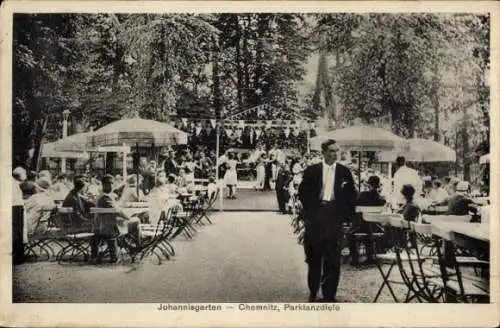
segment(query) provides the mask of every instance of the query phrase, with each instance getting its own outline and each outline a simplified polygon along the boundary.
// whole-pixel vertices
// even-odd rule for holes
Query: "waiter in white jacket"
[[[415,199],[419,198],[422,191],[423,181],[416,170],[406,166],[406,161],[404,157],[400,156],[401,157],[397,157],[396,162],[398,168],[394,175],[393,180],[393,192],[392,201],[394,205],[403,204],[405,201],[401,193],[401,190],[404,185],[412,185],[415,189]]]

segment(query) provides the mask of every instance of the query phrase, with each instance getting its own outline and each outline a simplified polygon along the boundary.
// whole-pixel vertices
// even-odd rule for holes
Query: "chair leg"
[[[390,284],[389,278],[393,268],[394,268],[395,264],[391,262],[391,264],[387,272],[388,273],[384,273],[380,264],[378,263],[377,262],[377,266],[382,276],[383,280],[383,281],[372,303],[376,303],[381,294],[381,293],[385,286],[388,288],[393,298],[396,303],[399,303],[399,301],[395,295],[395,294]]]

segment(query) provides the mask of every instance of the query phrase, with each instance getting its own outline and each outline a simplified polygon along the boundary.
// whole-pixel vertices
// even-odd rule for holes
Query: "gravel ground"
[[[302,246],[298,245],[290,225],[290,217],[272,212],[223,212],[214,214],[214,225],[202,227],[194,239],[189,241],[181,239],[175,242],[176,255],[172,260],[159,265],[146,260],[136,269],[127,264],[94,266],[88,265],[60,265],[54,262],[27,263],[13,268],[13,302],[91,302],[95,303],[108,302],[126,303],[165,302],[303,302],[307,301],[306,269]],[[371,302],[381,282],[381,277],[376,267],[355,268],[344,264],[338,294],[339,302]],[[392,302],[390,294],[386,290],[379,301]],[[397,295],[404,296],[404,291],[397,285]]]

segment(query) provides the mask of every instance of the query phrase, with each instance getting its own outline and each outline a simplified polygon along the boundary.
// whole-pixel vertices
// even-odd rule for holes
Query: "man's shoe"
[[[315,295],[310,295],[308,299],[308,302],[317,302],[318,300],[317,296]]]

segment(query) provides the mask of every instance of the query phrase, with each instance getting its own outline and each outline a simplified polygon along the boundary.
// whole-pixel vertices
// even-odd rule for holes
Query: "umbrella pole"
[[[122,173],[124,183],[126,181],[127,169],[126,165],[127,163],[127,153],[125,151],[125,143],[123,143],[123,155],[122,162],[123,160],[122,167]]]
[[[137,197],[140,202],[139,182],[139,163],[137,163],[136,174],[136,185]],[[138,156],[139,154],[139,143],[136,143],[136,148],[137,156],[138,160],[140,157]]]
[[[361,151],[358,151],[358,192],[361,192],[361,161]]]
[[[219,191],[220,211],[223,211],[223,187],[221,183],[219,186],[219,164],[220,166],[219,159],[220,145],[219,126],[216,126],[216,169],[215,176],[216,174],[215,180],[217,185],[220,189]]]
[[[157,153],[156,148],[154,142],[152,144],[152,151],[155,162],[156,163],[154,173],[153,181],[153,185],[150,187],[153,188],[155,186],[156,182],[156,178],[158,163],[158,151]],[[148,190],[148,194],[149,192],[151,190]]]
[[[393,190],[392,181],[392,162],[388,162],[388,174],[389,178],[390,188],[391,192]]]

